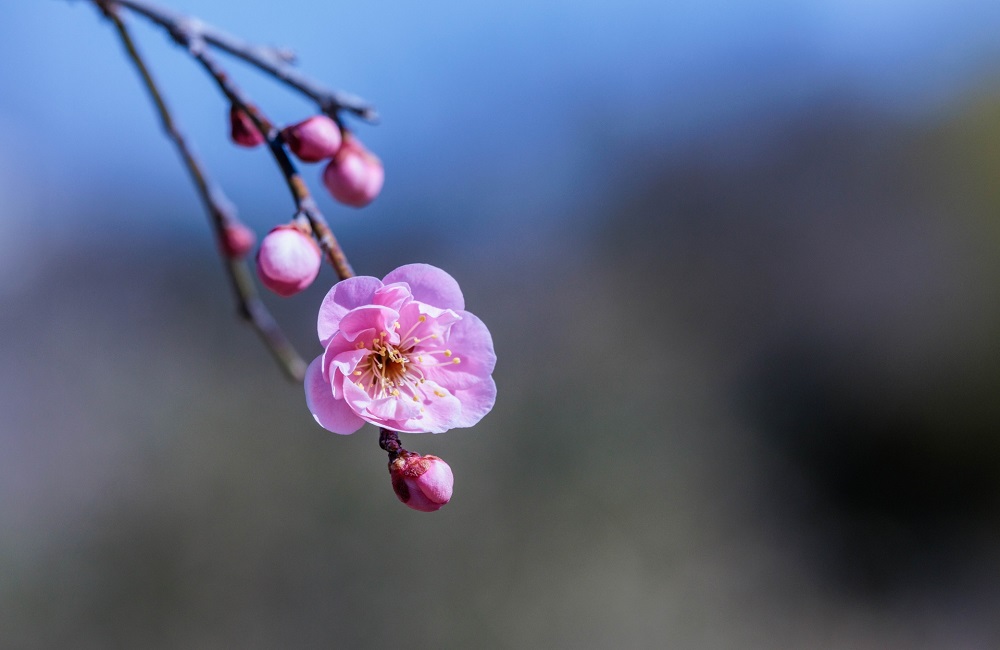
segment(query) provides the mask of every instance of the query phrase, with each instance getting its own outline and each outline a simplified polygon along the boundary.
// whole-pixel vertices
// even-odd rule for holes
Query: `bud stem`
[[[403,448],[396,432],[384,428],[380,428],[379,446],[388,453],[390,462],[401,456],[411,453]]]

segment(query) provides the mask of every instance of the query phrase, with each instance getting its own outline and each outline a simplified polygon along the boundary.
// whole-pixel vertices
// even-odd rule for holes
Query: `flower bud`
[[[252,230],[243,224],[238,222],[226,224],[223,228],[219,241],[220,247],[224,255],[230,259],[243,259],[252,249],[256,241],[256,237]]]
[[[288,297],[308,287],[317,276],[321,263],[321,252],[315,241],[308,235],[292,225],[282,225],[271,230],[262,240],[257,256],[257,274],[264,286],[281,296]]]
[[[364,207],[373,201],[378,195],[382,188],[384,180],[384,171],[381,161],[348,132],[343,138],[343,142],[340,149],[324,170],[323,183],[334,198],[341,203],[355,207]]]
[[[266,140],[260,132],[249,115],[245,112],[234,105],[230,108],[229,120],[230,118],[230,132],[231,140],[236,144],[240,146],[253,148],[261,144]]]
[[[393,488],[400,501],[412,509],[424,512],[435,512],[450,500],[453,490],[453,472],[445,461],[433,455],[421,456],[406,451],[388,464]]]
[[[336,122],[326,115],[316,115],[294,125],[286,127],[282,132],[283,137],[296,157],[305,162],[317,162],[334,156],[340,148],[342,143],[342,137],[340,129]]]

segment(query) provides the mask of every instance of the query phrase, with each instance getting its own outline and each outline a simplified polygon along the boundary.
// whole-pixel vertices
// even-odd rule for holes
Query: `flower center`
[[[414,396],[412,388],[408,389],[408,384],[414,386],[423,381],[423,373],[413,366],[408,355],[413,351],[415,344],[412,340],[403,342],[404,346],[398,346],[385,341],[386,332],[371,342],[370,352],[358,365],[354,373],[356,384],[375,398],[390,396],[399,396],[401,388]],[[365,347],[360,342],[358,348]]]
[[[394,386],[401,383],[407,373],[408,357],[394,346],[385,344],[378,340],[373,347],[373,351],[368,357],[368,363],[371,368],[376,382],[382,385]]]
[[[427,319],[422,314],[418,322],[402,337],[399,345],[386,342],[386,331],[371,342],[370,353],[360,361],[353,374],[356,385],[366,391],[372,398],[397,397],[404,395],[415,402],[430,401],[432,397],[421,388],[425,381],[424,367],[459,364],[461,358],[453,357],[451,349],[416,349],[423,339],[412,335],[414,330]],[[446,397],[445,393],[435,389],[432,394],[437,397]],[[368,347],[362,342],[358,342],[358,349]],[[428,338],[436,341],[437,334],[432,334]]]

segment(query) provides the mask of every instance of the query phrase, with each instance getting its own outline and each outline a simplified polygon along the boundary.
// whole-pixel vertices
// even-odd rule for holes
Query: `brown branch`
[[[226,228],[237,222],[233,206],[219,187],[209,177],[206,170],[177,126],[160,90],[138,50],[126,26],[117,13],[113,3],[98,3],[106,17],[114,24],[129,57],[136,67],[150,95],[165,132],[174,144],[191,176],[220,245]],[[294,380],[302,382],[307,365],[291,344],[258,296],[245,261],[224,256],[225,266],[236,297],[241,316],[253,326],[288,376]]]

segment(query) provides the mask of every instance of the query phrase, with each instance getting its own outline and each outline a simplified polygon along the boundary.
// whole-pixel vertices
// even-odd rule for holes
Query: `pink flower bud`
[[[223,227],[219,243],[223,253],[227,258],[234,259],[242,259],[251,251],[255,243],[256,238],[252,230],[243,224],[238,222],[228,224]]]
[[[333,157],[341,147],[342,137],[340,129],[334,120],[325,115],[316,115],[294,125],[286,127],[282,132],[284,138],[293,153],[301,160],[305,162],[314,162]]]
[[[326,167],[323,174],[323,183],[331,194],[337,201],[353,207],[364,207],[374,200],[382,189],[384,178],[384,171],[381,161],[364,147],[358,140],[348,133],[344,135],[342,146],[335,156]]]
[[[230,133],[231,139],[235,144],[245,147],[255,147],[265,142],[265,138],[260,132],[249,115],[234,105],[230,109],[229,120],[230,118]]]
[[[321,252],[315,241],[308,235],[292,225],[282,225],[271,230],[262,241],[257,256],[257,267],[258,277],[267,288],[284,297],[290,296],[308,287],[317,276],[321,263]]]
[[[410,508],[424,512],[435,512],[450,500],[453,490],[453,472],[445,461],[433,455],[422,456],[406,452],[390,462],[389,468],[393,489],[400,500]]]

